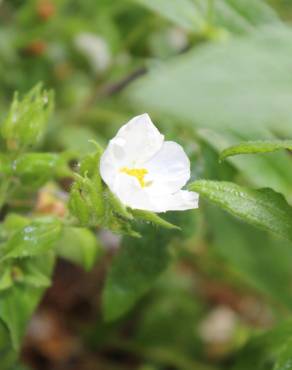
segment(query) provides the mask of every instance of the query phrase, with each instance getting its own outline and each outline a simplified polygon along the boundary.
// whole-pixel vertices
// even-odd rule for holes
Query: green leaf
[[[46,124],[53,109],[53,92],[42,90],[41,84],[37,84],[30,92],[26,94],[22,100],[19,101],[18,94],[15,94],[14,99],[9,112],[5,120],[2,125],[1,132],[4,139],[6,139],[7,148],[10,150],[19,150],[37,144],[43,136]]]
[[[4,265],[2,265],[0,269],[0,291],[10,288],[13,284],[13,280],[11,272],[11,266],[9,265],[2,266]]]
[[[207,234],[212,236],[211,242],[212,248],[218,258],[220,265],[224,265],[231,273],[230,279],[234,284],[236,277],[238,286],[247,285],[253,290],[268,298],[269,302],[279,304],[289,310],[292,308],[292,301],[291,290],[287,282],[292,279],[292,273],[291,269],[292,261],[292,246],[291,242],[285,240],[281,240],[266,232],[255,228],[250,225],[245,224],[218,208],[210,205],[205,206],[205,222],[208,226]]]
[[[246,188],[233,183],[201,180],[193,183],[189,186],[190,189],[197,192],[210,201],[228,212],[246,222],[292,241],[292,209],[281,194],[277,193],[271,189],[263,189],[255,190]]]
[[[44,256],[37,256],[37,257],[20,260],[18,264],[16,265],[19,269],[20,274],[22,275],[19,280],[20,283],[25,284],[34,288],[48,288],[51,284],[51,280],[50,276],[51,268],[47,266],[54,266],[54,257],[52,254],[46,253],[44,259]]]
[[[231,157],[229,160],[236,169],[237,169],[247,182],[255,187],[268,187],[272,188],[276,191],[282,193],[289,199],[292,195],[292,190],[291,186],[292,180],[292,171],[286,171],[291,165],[291,157],[288,152],[280,151],[269,154],[271,155],[259,154],[256,156],[241,156]],[[236,131],[232,131],[220,132],[208,129],[199,129],[199,135],[219,152],[223,151],[227,147],[231,146],[241,141],[247,141],[254,137],[258,137],[262,138],[266,141],[274,141],[276,137],[266,130],[253,131],[244,133]],[[217,159],[217,167],[222,167],[218,165],[218,157]]]
[[[284,321],[283,323],[268,331],[253,337],[242,350],[240,350],[236,357],[234,366],[232,366],[231,370],[245,370],[249,369],[264,370],[271,369],[274,364],[276,367],[280,360],[282,354],[284,358],[287,356],[287,352],[283,354],[283,350],[285,351],[285,347],[289,345],[291,346],[292,333],[292,325],[291,321]],[[273,368],[275,370],[283,370],[286,368]]]
[[[255,27],[260,28],[260,26],[270,24],[280,24],[280,20],[275,11],[263,0],[218,0],[214,2],[213,21],[215,25],[223,27],[232,32],[242,34],[242,33],[251,32]],[[199,0],[202,5],[204,4],[207,8],[207,1]]]
[[[51,283],[47,270],[48,266],[53,265],[53,255],[46,252],[45,259],[43,255],[39,257],[27,258],[20,259],[7,262],[1,265],[0,282],[0,291],[5,290],[11,288],[15,284],[24,284],[36,288],[48,287]]]
[[[148,291],[161,273],[167,266],[170,259],[168,248],[167,249],[172,233],[168,230],[153,230],[151,226],[143,225],[139,230],[144,238],[136,239],[125,237],[123,241],[121,248],[115,257],[108,273],[103,293],[103,310],[104,316],[107,321],[115,320],[130,310],[140,297]]]
[[[65,176],[71,174],[68,168],[64,157],[60,155],[52,153],[25,153],[17,158],[12,165],[13,170],[13,174],[19,178],[23,185],[36,186],[38,187],[50,180],[61,175]]]
[[[22,284],[15,284],[13,287],[0,293],[0,299],[1,303],[0,308],[0,318],[5,323],[9,330],[14,350],[19,350],[23,336],[24,336],[27,324],[30,318],[41,298],[45,288],[37,288]],[[46,255],[38,265],[44,275],[48,278],[51,276],[54,263],[54,257],[52,256]]]
[[[61,235],[61,222],[57,219],[50,217],[42,218],[33,221],[15,233],[5,245],[2,251],[0,251],[2,256],[1,261],[13,258],[22,258],[30,256],[36,256],[46,252],[55,246]]]
[[[12,348],[11,339],[10,337],[8,328],[5,326],[4,322],[0,320],[0,363],[1,369],[6,370],[15,370],[14,366],[16,362],[17,358],[17,352]]]
[[[243,154],[249,154],[268,153],[276,151],[283,149],[292,150],[292,140],[272,140],[268,141],[266,140],[264,141],[253,141],[243,142],[237,145],[232,146],[223,150],[220,156],[220,160],[224,160],[228,157]]]
[[[159,14],[183,28],[190,31],[197,31],[202,29],[205,23],[203,13],[202,15],[201,10],[192,0],[173,0],[170,2],[167,0],[135,0],[135,1],[148,8],[159,13]]]
[[[232,39],[228,42],[219,44],[210,43],[197,47],[181,56],[173,59],[169,62],[156,68],[133,84],[128,90],[128,96],[133,105],[143,110],[171,116],[193,127],[207,127],[220,130],[231,128],[243,133],[252,132],[264,127],[274,129],[277,123],[277,131],[288,137],[292,137],[292,106],[289,101],[292,93],[291,72],[292,46],[291,47],[292,29],[284,27],[268,27],[259,32],[253,32],[243,37]]]
[[[24,227],[30,223],[30,221],[28,218],[15,213],[9,213],[6,217],[3,224],[5,231],[9,236],[11,236],[13,232],[14,232]]]
[[[11,174],[11,162],[9,156],[2,153],[0,153],[0,176],[2,177],[4,175],[6,176]]]
[[[64,229],[62,239],[58,242],[57,249],[57,254],[62,257],[72,262],[81,265],[88,272],[94,265],[97,259],[102,253],[102,248],[100,243],[96,236],[89,230],[85,228],[69,227]]]
[[[0,298],[1,302],[0,309],[0,317],[5,323],[9,329],[12,340],[13,347],[16,351],[20,348],[21,340],[23,337],[28,322],[33,312],[41,297],[42,293],[41,289],[33,289],[23,286],[16,285],[12,288],[0,294]]]
[[[165,220],[159,216],[155,213],[147,211],[141,210],[133,210],[135,209],[131,210],[131,211],[133,215],[136,219],[139,219],[148,223],[150,222],[151,223],[167,229],[176,229],[180,230],[180,227],[177,226]]]
[[[278,356],[278,358],[274,367],[273,370],[292,370],[292,335],[287,341],[281,350]]]
[[[263,0],[217,0],[213,2],[212,14],[209,14],[210,3],[205,0],[198,0],[194,1],[188,0],[172,0],[171,2],[167,0],[134,0],[138,3],[156,12],[170,21],[191,32],[214,32],[212,27],[223,27],[233,32],[240,33],[249,32],[256,26],[280,21],[273,9],[267,5]]]

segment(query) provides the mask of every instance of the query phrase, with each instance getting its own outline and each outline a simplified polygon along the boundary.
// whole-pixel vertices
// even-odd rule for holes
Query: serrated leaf
[[[139,219],[148,223],[150,222],[151,223],[167,229],[175,229],[180,230],[180,227],[177,226],[165,220],[159,216],[155,213],[147,211],[141,210],[137,210],[133,209],[131,211],[133,215],[136,219]]]
[[[251,141],[243,142],[225,149],[221,152],[220,156],[220,160],[224,160],[228,157],[243,154],[252,154],[265,153],[269,153],[283,149],[292,150],[292,140],[267,140],[263,141]]]
[[[57,246],[57,254],[62,257],[72,262],[81,265],[88,272],[94,265],[97,259],[102,253],[101,245],[96,235],[95,235],[89,230],[85,228],[68,227],[64,229],[63,235]]]
[[[61,235],[62,228],[61,223],[58,219],[48,217],[46,218],[38,219],[33,221],[16,232],[4,246],[4,247],[1,251],[1,261],[13,258],[21,258],[35,256],[46,252],[53,248]]]
[[[292,241],[292,209],[288,204],[282,195],[268,188],[256,190],[246,188],[230,182],[222,182],[201,180],[190,184],[189,188],[193,191],[199,192],[199,194],[226,211],[246,222],[270,232],[276,235]]]
[[[139,230],[144,238],[136,239],[125,237],[123,241],[121,248],[115,257],[108,273],[103,293],[103,310],[104,316],[107,321],[115,320],[130,310],[140,297],[148,291],[161,273],[167,266],[170,259],[168,248],[168,244],[173,234],[168,230],[153,230],[151,226],[144,225]]]

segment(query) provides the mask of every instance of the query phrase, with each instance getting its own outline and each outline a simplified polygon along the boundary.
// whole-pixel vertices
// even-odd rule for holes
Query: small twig
[[[147,73],[147,69],[145,67],[141,67],[125,77],[121,79],[121,80],[111,84],[106,84],[101,86],[97,86],[92,92],[88,98],[80,108],[77,113],[74,111],[74,121],[78,121],[82,117],[84,112],[86,112],[94,105],[97,100],[106,98],[117,94],[127,87],[129,84],[141,76]]]
[[[142,67],[133,72],[129,75],[125,77],[121,80],[113,84],[105,86],[101,89],[97,95],[97,97],[105,97],[114,95],[118,93],[128,86],[129,84],[141,76],[145,74],[146,74],[147,70],[145,67]]]

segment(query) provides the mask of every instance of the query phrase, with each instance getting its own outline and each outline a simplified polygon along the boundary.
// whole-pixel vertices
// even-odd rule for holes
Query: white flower
[[[171,141],[164,141],[164,137],[158,130],[152,122],[148,114],[143,114],[132,119],[126,124],[120,128],[116,136],[110,141],[108,146],[102,156],[100,163],[100,172],[103,179],[113,193],[119,198],[122,203],[131,208],[156,212],[163,212],[171,210],[183,210],[197,208],[199,195],[196,193],[180,189],[186,184],[190,177],[190,162],[182,147],[176,143]]]

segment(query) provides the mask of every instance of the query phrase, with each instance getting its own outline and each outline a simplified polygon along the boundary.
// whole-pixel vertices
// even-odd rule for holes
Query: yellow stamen
[[[147,173],[148,175],[148,170],[143,168],[130,168],[124,167],[120,169],[120,172],[124,173],[130,176],[136,177],[136,178],[139,182],[142,188],[143,188],[148,185],[145,181],[144,178]]]

